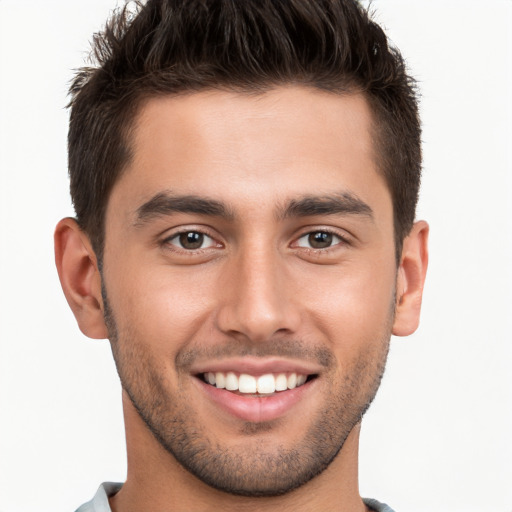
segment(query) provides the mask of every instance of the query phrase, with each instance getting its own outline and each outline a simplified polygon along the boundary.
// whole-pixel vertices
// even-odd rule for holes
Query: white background
[[[512,2],[505,0],[470,1],[376,0],[377,17],[406,57],[413,74],[421,81],[424,130],[424,180],[419,215],[431,223],[431,258],[421,328],[411,338],[393,340],[387,373],[378,396],[363,424],[360,471],[361,493],[387,502],[399,512],[512,512],[512,62]],[[100,481],[122,481],[125,476],[125,452],[118,380],[107,342],[88,340],[79,333],[60,288],[53,262],[52,233],[58,218],[73,214],[67,191],[66,146],[67,121],[66,92],[74,68],[81,67],[91,34],[100,28],[115,0],[59,1],[0,0],[0,512],[70,512],[93,495]]]

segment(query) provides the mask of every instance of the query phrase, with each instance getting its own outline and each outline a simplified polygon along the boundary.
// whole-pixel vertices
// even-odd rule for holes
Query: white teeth
[[[275,382],[275,390],[278,391],[282,391],[287,390],[287,378],[285,374],[280,374],[276,377]]]
[[[233,372],[228,372],[226,375],[225,384],[225,388],[230,391],[234,391],[238,390],[239,385],[238,378]]]
[[[250,375],[246,374],[241,374],[239,378],[239,391],[242,393],[256,393],[257,387],[256,378]]]
[[[226,380],[225,375],[221,372],[217,372],[215,375],[216,383],[216,387],[219,388],[225,388],[226,386]]]
[[[266,394],[275,393],[275,377],[271,374],[261,375],[257,380],[257,389],[258,393]]]
[[[297,375],[297,379],[296,383],[297,387],[301,386],[302,385],[306,382],[307,378],[307,376],[305,375]]]
[[[287,374],[283,373],[275,374],[265,374],[257,377],[247,374],[241,374],[238,376],[233,372],[208,372],[204,374],[204,380],[213,386],[230,391],[238,391],[241,393],[253,394],[257,393],[264,394],[269,394],[295,388],[304,385],[307,379],[307,375],[294,373]]]
[[[297,375],[294,373],[293,373],[289,375],[287,381],[287,385],[289,389],[294,389],[297,385]]]

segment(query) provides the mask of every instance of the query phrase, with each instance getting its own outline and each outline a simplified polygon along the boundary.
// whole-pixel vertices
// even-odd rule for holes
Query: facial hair
[[[352,429],[359,423],[376,395],[385,369],[395,304],[393,300],[388,323],[378,337],[369,344],[371,350],[361,351],[351,363],[340,371],[333,353],[327,347],[311,347],[302,341],[289,339],[271,340],[267,343],[245,344],[238,341],[212,348],[203,347],[191,348],[177,353],[174,363],[177,374],[191,377],[187,370],[197,358],[202,359],[229,356],[273,356],[292,357],[314,362],[325,368],[322,377],[329,387],[323,401],[323,408],[316,413],[314,422],[310,423],[301,439],[291,448],[275,442],[270,445],[264,433],[274,430],[275,422],[243,423],[239,433],[248,442],[226,447],[209,435],[208,426],[199,417],[185,390],[178,386],[173,390],[167,385],[162,363],[152,357],[148,347],[129,330],[119,331],[114,313],[109,304],[105,287],[103,291],[104,314],[114,357],[122,386],[142,420],[161,446],[169,453],[189,472],[211,487],[231,494],[250,497],[269,497],[285,494],[303,485],[324,471],[339,453]]]

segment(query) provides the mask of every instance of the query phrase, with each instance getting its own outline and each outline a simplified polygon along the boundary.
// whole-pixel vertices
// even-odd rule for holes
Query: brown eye
[[[200,232],[193,231],[189,231],[180,233],[167,240],[167,244],[168,243],[182,249],[191,251],[210,247],[215,246],[215,242],[212,238],[205,234]]]
[[[333,235],[331,233],[323,232],[316,232],[308,235],[308,242],[312,248],[320,249],[332,246],[333,239]]]
[[[183,233],[179,235],[179,239],[180,243],[183,248],[191,250],[198,249],[202,246],[204,240],[204,236],[202,233],[194,232],[186,232],[188,233]]]
[[[340,237],[327,231],[315,231],[304,235],[298,239],[297,244],[300,247],[304,247],[314,249],[326,249],[332,246],[344,242]]]

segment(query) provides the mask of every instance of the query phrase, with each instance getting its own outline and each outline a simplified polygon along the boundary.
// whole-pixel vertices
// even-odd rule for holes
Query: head
[[[407,74],[400,52],[389,45],[386,35],[357,1],[310,1],[269,2],[228,0],[183,2],[179,0],[151,1],[137,4],[135,13],[127,6],[111,18],[104,31],[94,37],[93,52],[98,66],[80,70],[71,87],[71,111],[69,137],[69,168],[72,198],[79,224],[88,235],[101,262],[104,240],[105,214],[110,192],[133,156],[133,126],[141,105],[149,98],[209,90],[235,91],[256,94],[284,85],[300,85],[341,95],[361,93],[369,104],[372,114],[372,134],[378,168],[388,186],[393,202],[396,253],[399,258],[403,239],[412,227],[419,190],[421,167],[421,137],[414,80]]]
[[[83,332],[92,337],[109,337],[123,387],[129,452],[158,478],[171,467],[176,478],[184,467],[198,482],[231,494],[255,497],[282,495],[328,473],[325,468],[349,466],[346,446],[375,395],[383,373],[391,334],[408,335],[417,327],[426,262],[426,224],[413,222],[420,175],[420,132],[413,84],[397,51],[389,48],[385,35],[356,1],[176,1],[149,1],[132,14],[126,9],[117,14],[94,43],[99,67],[82,71],[73,84],[69,141],[71,188],[78,224],[67,218],[56,229],[57,263],[63,286]]]

